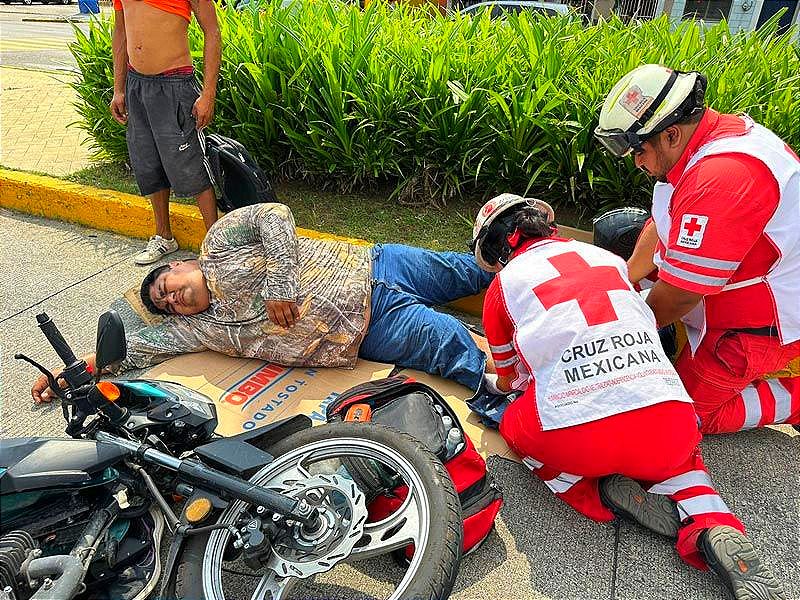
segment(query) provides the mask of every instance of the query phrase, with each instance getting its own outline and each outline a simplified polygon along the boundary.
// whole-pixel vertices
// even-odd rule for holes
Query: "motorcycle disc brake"
[[[350,555],[355,545],[362,536],[368,514],[364,495],[350,477],[334,474],[317,474],[307,479],[295,481],[284,493],[299,500],[303,499],[316,509],[319,516],[316,525],[310,527],[298,522],[283,528],[272,540],[272,554],[265,565],[279,576],[303,578],[332,569],[336,564]]]

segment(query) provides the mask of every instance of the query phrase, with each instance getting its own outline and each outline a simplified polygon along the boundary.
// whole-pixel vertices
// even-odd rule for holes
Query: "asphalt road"
[[[712,575],[682,565],[669,542],[627,523],[598,525],[580,516],[559,501],[520,464],[492,457],[488,466],[505,493],[505,506],[487,543],[463,561],[452,597],[456,600],[722,600],[722,588]],[[53,368],[57,359],[36,327],[35,314],[45,309],[78,354],[93,348],[97,316],[111,306],[123,312],[127,327],[136,327],[136,319],[120,296],[139,282],[146,271],[131,264],[142,242],[111,234],[0,210],[0,363],[2,370],[0,401],[0,438],[33,435],[60,435],[64,429],[60,411],[53,407],[33,407],[28,390],[35,374],[31,367],[12,359],[14,352],[23,352]],[[800,437],[787,427],[707,438],[703,443],[704,458],[723,498],[745,524],[762,557],[786,584],[790,599],[800,599]],[[302,597],[340,597],[336,580],[309,593],[298,590]],[[359,568],[346,572],[343,577],[368,577]]]
[[[75,36],[72,23],[66,21],[58,22],[49,22],[39,19],[63,19],[75,17],[74,24],[85,31],[89,29],[84,17],[78,17],[78,4],[64,5],[33,4],[29,6],[18,4],[4,5],[0,7],[0,63],[6,66],[50,70],[72,70],[76,68],[76,63],[69,51],[68,44]]]

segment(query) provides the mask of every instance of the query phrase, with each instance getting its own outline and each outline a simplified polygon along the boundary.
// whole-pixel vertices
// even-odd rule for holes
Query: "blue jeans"
[[[401,367],[420,370],[454,380],[474,390],[479,387],[485,364],[485,355],[477,346],[464,325],[455,317],[438,312],[430,306],[442,305],[465,296],[476,294],[487,287],[493,276],[479,268],[471,254],[451,252],[438,252],[396,244],[375,245],[372,251],[372,290],[370,323],[358,354],[364,359],[394,364]]]

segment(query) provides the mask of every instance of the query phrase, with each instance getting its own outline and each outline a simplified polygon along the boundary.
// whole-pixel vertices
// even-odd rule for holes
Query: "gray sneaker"
[[[140,265],[147,265],[155,262],[164,256],[178,250],[178,243],[173,239],[165,239],[158,235],[154,235],[149,240],[145,249],[134,257],[135,264]]]
[[[659,534],[673,539],[677,538],[680,522],[676,503],[666,496],[647,492],[635,480],[619,475],[612,475],[602,479],[599,486],[601,500],[608,508],[618,516],[630,519]]]
[[[788,596],[780,583],[771,572],[759,559],[752,543],[744,534],[729,526],[719,526],[705,530],[700,537],[698,547],[702,552],[709,566],[722,581],[731,597],[737,600],[787,600]]]

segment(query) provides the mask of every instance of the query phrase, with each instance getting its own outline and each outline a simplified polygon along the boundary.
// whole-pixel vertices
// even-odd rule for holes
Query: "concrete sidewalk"
[[[73,105],[75,94],[69,84],[72,75],[66,72],[54,73],[2,66],[0,70],[0,86],[2,97],[0,104],[0,165],[19,170],[43,172],[51,175],[62,176],[89,166],[89,153],[86,133],[72,124],[80,118]]]
[[[694,570],[679,561],[670,543],[629,524],[598,525],[582,517],[554,498],[547,488],[519,464],[492,457],[489,467],[504,491],[506,502],[488,543],[463,561],[452,598],[459,600],[722,600],[722,586],[709,574]],[[114,234],[52,221],[0,209],[0,264],[12,266],[0,270],[0,357],[2,366],[1,437],[32,435],[63,435],[63,420],[57,407],[33,407],[28,391],[35,376],[33,368],[12,359],[13,352],[23,352],[53,368],[58,360],[36,327],[35,314],[45,309],[78,353],[93,349],[97,316],[109,307],[125,310],[128,304],[120,299],[121,292],[139,283],[147,269],[133,266],[131,258],[139,249],[139,242]],[[732,435],[707,437],[703,444],[704,456],[723,498],[744,522],[762,557],[785,583],[791,599],[800,599],[800,437],[788,426]],[[136,316],[129,310],[125,316],[127,328],[136,326]]]

